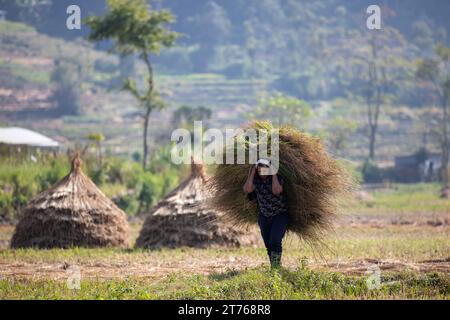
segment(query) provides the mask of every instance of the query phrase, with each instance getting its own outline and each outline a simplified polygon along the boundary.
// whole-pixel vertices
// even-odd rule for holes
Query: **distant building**
[[[60,144],[56,141],[39,133],[27,129],[15,127],[10,127],[6,128],[0,128],[0,154],[4,156],[24,155],[38,151],[46,151],[55,152],[59,150]]]
[[[442,164],[441,161],[442,161],[441,154],[437,153],[429,153],[422,157],[421,157],[416,154],[412,155],[402,156],[395,157],[395,164],[394,169],[396,180],[403,182],[437,181],[440,179],[440,172]],[[450,151],[449,156],[450,158]]]
[[[2,21],[6,20],[6,13],[8,12],[1,10],[0,11],[0,21]]]

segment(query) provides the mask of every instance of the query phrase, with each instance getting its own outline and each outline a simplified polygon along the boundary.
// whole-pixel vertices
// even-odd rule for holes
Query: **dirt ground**
[[[113,279],[130,277],[137,278],[156,278],[160,279],[174,273],[191,274],[202,274],[206,275],[226,272],[232,268],[237,271],[241,271],[259,266],[266,262],[259,260],[245,260],[237,258],[232,259],[226,258],[222,259],[218,258],[206,261],[201,261],[192,257],[192,259],[166,262],[140,262],[130,263],[126,261],[116,261],[109,263],[102,263],[94,262],[86,264],[76,264],[84,278],[101,279]],[[342,263],[333,263],[309,265],[312,269],[328,271],[334,271],[352,275],[364,275],[371,266],[376,265],[383,271],[387,272],[410,271],[421,273],[437,272],[450,273],[450,259],[429,261],[423,261],[416,263],[410,263],[398,261],[388,261],[368,259],[364,260]],[[67,269],[72,266],[67,263],[19,263],[0,263],[0,277],[20,279],[28,279],[65,280],[67,276]],[[294,269],[298,266],[288,261],[284,263],[285,267]]]
[[[65,260],[64,255],[49,259],[29,259],[13,258],[0,260],[0,278],[31,279],[47,279],[62,280],[67,278],[67,270],[76,264],[84,278],[113,279],[130,277],[160,279],[173,274],[202,274],[206,275],[226,272],[230,270],[240,271],[268,264],[265,256],[261,252],[248,256],[232,249],[217,253],[199,249],[199,251],[174,254],[169,253],[161,254],[156,251],[142,252],[136,254],[132,252],[96,258],[95,256],[78,259],[73,257]],[[450,274],[450,255],[441,259],[419,260],[411,261],[407,256],[403,259],[348,259],[328,261],[317,259],[308,262],[308,267],[316,270],[335,271],[351,275],[364,275],[370,267],[377,266],[382,272],[392,272],[411,271],[417,273],[442,272]],[[439,218],[427,217],[420,215],[392,219],[381,215],[377,216],[364,217],[346,216],[338,222],[336,228],[371,228],[382,229],[388,226],[397,226],[401,228],[406,228],[411,225],[436,230],[449,230],[450,216],[441,214]],[[7,249],[10,236],[13,232],[14,226],[0,226],[0,249]],[[284,266],[291,269],[299,267],[299,257],[287,255],[283,259]]]

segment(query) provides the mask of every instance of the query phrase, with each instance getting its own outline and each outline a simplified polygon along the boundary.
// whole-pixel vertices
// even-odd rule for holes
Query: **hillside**
[[[277,91],[306,101],[313,107],[313,116],[304,128],[321,136],[335,117],[354,120],[358,125],[341,156],[360,161],[367,157],[367,120],[365,98],[367,87],[367,70],[364,60],[369,51],[370,34],[365,29],[365,9],[369,2],[361,0],[345,3],[333,0],[311,1],[188,1],[182,2],[167,0],[152,2],[155,9],[170,8],[177,17],[177,22],[172,28],[184,34],[177,46],[155,57],[156,83],[168,104],[168,109],[152,114],[150,129],[152,147],[168,144],[172,126],[172,112],[182,105],[204,106],[213,111],[208,125],[214,127],[237,126],[244,123],[261,98]],[[30,17],[21,8],[0,1],[0,8],[8,8],[8,18],[26,23],[0,22],[0,123],[4,125],[20,125],[36,129],[66,143],[82,141],[88,133],[101,132],[106,136],[105,146],[110,153],[128,155],[141,149],[141,125],[140,112],[132,98],[119,90],[122,77],[131,75],[143,80],[142,67],[136,59],[126,59],[107,53],[108,44],[93,45],[80,38],[89,32],[85,27],[78,33],[55,27],[65,21],[64,6],[69,2],[63,0],[32,8],[36,17]],[[450,12],[448,2],[435,0],[428,2],[395,0],[384,5],[383,31],[379,34],[384,52],[393,62],[388,66],[389,88],[387,100],[380,117],[377,145],[377,160],[384,163],[393,161],[395,155],[412,153],[424,146],[434,151],[438,149],[438,141],[432,137],[433,119],[422,122],[429,99],[417,84],[413,73],[417,59],[431,56],[436,42],[448,42],[449,25],[444,13]],[[61,115],[54,110],[52,73],[59,61],[71,61],[81,82],[81,112],[77,115]],[[76,1],[85,13],[98,14],[104,11],[104,1],[89,2]]]
[[[55,138],[64,143],[73,143],[83,141],[87,134],[94,132],[102,132],[106,137],[106,146],[114,153],[124,153],[129,154],[139,149],[141,141],[141,128],[139,116],[139,108],[135,108],[136,102],[125,93],[114,89],[120,88],[119,72],[119,57],[93,49],[91,45],[81,40],[74,42],[47,36],[24,24],[8,22],[0,22],[0,38],[2,45],[0,49],[0,123],[4,125],[19,125],[38,130]],[[224,76],[213,74],[201,74],[185,76],[162,75],[158,73],[157,82],[169,105],[169,109],[152,117],[151,135],[155,134],[157,140],[171,127],[171,112],[180,105],[186,104],[194,106],[208,106],[216,111],[212,121],[216,123],[239,123],[248,105],[256,103],[258,94],[266,90],[267,80],[227,80]],[[82,99],[82,114],[77,116],[60,116],[54,113],[51,76],[56,61],[63,58],[78,61],[83,66]],[[235,109],[232,114],[226,112],[226,108],[231,106]],[[233,107],[241,104],[241,111]]]

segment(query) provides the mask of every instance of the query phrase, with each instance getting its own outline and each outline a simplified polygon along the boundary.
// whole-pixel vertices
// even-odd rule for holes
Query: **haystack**
[[[288,230],[296,234],[302,239],[311,244],[321,243],[323,238],[328,231],[332,229],[332,223],[338,211],[340,197],[346,195],[352,188],[352,181],[343,168],[326,151],[324,146],[319,139],[299,131],[291,127],[286,126],[279,128],[279,173],[285,180],[284,191],[286,197],[290,219]],[[209,187],[213,195],[212,206],[240,225],[248,225],[257,223],[258,212],[256,200],[250,201],[242,189],[252,164],[223,164],[218,166],[214,174],[209,180]],[[254,129],[258,132],[264,131],[269,133],[273,128],[269,122],[256,122],[243,129]],[[243,137],[237,136],[228,144],[232,146]],[[247,156],[248,161],[248,150],[250,143],[246,140]]]
[[[76,246],[81,247],[101,247],[110,246],[125,247],[129,245],[129,227],[125,213],[121,210],[99,190],[96,186],[81,170],[82,161],[77,154],[73,159],[71,172],[53,187],[42,193],[32,200],[26,208],[22,217],[15,230],[11,243],[11,247],[16,248],[26,247],[49,248],[57,247],[64,248]]]
[[[240,247],[256,243],[257,239],[255,232],[239,228],[224,219],[224,214],[210,208],[209,203],[210,194],[205,187],[206,177],[203,165],[192,163],[190,176],[155,206],[148,214],[136,243],[136,247],[150,248],[171,247],[171,248],[184,246],[202,248],[214,246]]]

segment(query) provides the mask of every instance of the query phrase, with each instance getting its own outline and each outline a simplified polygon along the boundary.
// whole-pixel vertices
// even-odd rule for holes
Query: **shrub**
[[[363,165],[361,169],[361,170],[363,177],[363,181],[366,183],[380,183],[383,181],[384,177],[383,170],[378,167],[372,160],[367,160]]]

